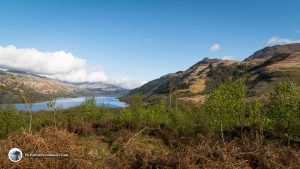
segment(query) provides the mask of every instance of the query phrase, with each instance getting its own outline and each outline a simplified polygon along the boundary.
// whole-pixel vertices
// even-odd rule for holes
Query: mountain
[[[13,77],[15,77],[15,81],[20,82],[18,83],[23,83],[26,88],[30,91],[31,95],[33,101],[45,101],[53,98],[53,97],[68,97],[91,96],[97,96],[101,95],[120,96],[123,94],[126,94],[127,90],[116,86],[103,83],[72,83],[64,82],[37,75],[29,73],[16,70],[9,70],[5,71],[0,69],[0,85],[5,84],[3,83],[9,84],[13,81]],[[8,95],[2,94],[0,96],[0,102],[7,100]],[[0,94],[2,92],[0,88]]]
[[[84,82],[80,83],[69,83],[76,86],[80,89],[82,89],[95,93],[96,95],[109,96],[113,96],[117,97],[122,96],[128,93],[130,91],[127,89],[125,89],[121,87],[116,86],[116,85],[100,82],[92,82],[94,83],[87,82]]]
[[[246,77],[246,83],[250,96],[260,96],[272,90],[275,85],[279,82],[289,80],[293,81],[300,87],[300,46],[299,42],[294,44],[282,45],[267,47],[256,52],[243,61],[238,61],[214,59],[205,58],[188,69],[184,71],[180,71],[175,73],[171,73],[149,82],[138,88],[131,90],[128,94],[120,98],[124,100],[128,100],[130,96],[139,93],[143,95],[146,101],[150,102],[154,102],[160,99],[168,99],[169,94],[172,93],[172,96],[182,100],[188,100],[201,103],[210,92],[223,82],[225,82],[241,76]]]
[[[245,61],[252,61],[256,60],[257,61],[261,61],[263,62],[271,58],[275,55],[279,54],[280,53],[285,53],[300,52],[300,47],[299,43],[295,43],[293,44],[283,45],[279,45],[268,47],[266,47],[256,52],[252,55],[245,59]]]
[[[69,84],[68,84],[45,77],[32,74],[20,71],[10,70],[6,71],[0,71],[0,85],[4,84],[9,84],[13,81],[13,77],[15,77],[15,81],[19,83],[23,83],[29,92],[30,90],[31,96],[33,101],[43,101],[51,99],[53,96],[58,97],[75,97],[79,96],[83,94],[88,94],[88,92],[84,90],[81,90],[77,87],[73,85]],[[6,100],[6,95],[1,95],[0,100],[1,102]]]

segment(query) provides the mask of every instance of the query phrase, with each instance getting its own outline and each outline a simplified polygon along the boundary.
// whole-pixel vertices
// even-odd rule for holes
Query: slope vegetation
[[[133,90],[122,99],[126,100],[132,95],[139,93],[143,95],[146,101],[154,102],[162,98],[168,99],[170,94],[174,97],[180,99],[189,100],[197,102],[201,102],[205,97],[208,94],[220,84],[238,77],[245,77],[247,80],[247,87],[249,90],[249,96],[260,96],[272,90],[277,82],[289,80],[295,82],[300,87],[300,43],[294,43],[296,44],[280,45],[271,47],[267,47],[256,52],[243,61],[238,61],[214,59],[206,58],[184,71],[180,71],[175,73],[171,73],[149,82],[142,86]]]

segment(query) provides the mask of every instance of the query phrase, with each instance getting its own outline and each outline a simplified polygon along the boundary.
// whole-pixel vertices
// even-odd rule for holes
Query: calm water
[[[65,109],[73,107],[80,106],[84,101],[87,97],[80,97],[76,98],[61,98],[56,100],[55,108],[61,109]],[[110,108],[119,108],[126,107],[126,103],[119,100],[119,99],[112,97],[95,97],[96,99],[96,105],[99,106],[104,106]],[[33,103],[32,106],[32,110],[35,111],[44,110],[48,110],[47,103],[48,102],[39,102],[37,103]],[[21,104],[17,103],[19,104],[15,104],[15,108],[19,110],[25,110],[26,112],[25,104]]]

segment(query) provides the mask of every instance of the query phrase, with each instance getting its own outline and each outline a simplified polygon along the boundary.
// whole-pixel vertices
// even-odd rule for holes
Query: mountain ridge
[[[269,46],[255,52],[244,60],[245,61],[249,61],[255,59],[260,59],[267,60],[271,58],[274,55],[278,53],[285,53],[300,52],[300,43],[293,43],[291,44],[285,45],[281,45]]]
[[[279,82],[289,80],[293,81],[300,87],[300,43],[293,43],[295,44],[279,45],[264,48],[255,52],[244,60],[242,61],[214,59],[205,58],[190,67],[186,70],[168,74],[160,77],[149,82],[138,88],[131,90],[128,94],[121,98],[126,101],[132,95],[139,93],[143,95],[145,100],[150,103],[162,99],[168,99],[168,95],[171,93],[177,98],[187,100],[202,102],[205,97],[208,94],[220,84],[242,76],[246,78],[246,85],[250,92],[248,96],[261,96],[269,91]]]
[[[14,77],[16,82],[21,83],[29,90],[32,95],[32,101],[34,102],[51,100],[54,97],[68,97],[91,96],[115,96],[117,97],[125,94],[128,90],[112,85],[101,82],[93,83],[95,85],[99,84],[97,88],[87,86],[92,83],[85,82],[81,83],[75,83],[65,82],[34,74],[22,71],[16,70],[0,70],[0,85],[3,85],[5,83],[10,84]],[[0,97],[0,102],[4,102],[7,98],[6,94],[2,94]],[[0,89],[0,92],[5,93],[5,92]]]

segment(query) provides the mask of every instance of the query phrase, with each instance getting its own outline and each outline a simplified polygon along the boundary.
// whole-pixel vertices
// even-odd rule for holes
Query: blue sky
[[[186,69],[205,57],[218,58],[228,57],[241,60],[247,57],[257,50],[268,45],[296,42],[300,39],[300,15],[299,10],[300,2],[295,0],[253,0],[249,1],[233,0],[220,1],[162,0],[118,0],[101,0],[95,1],[63,0],[0,0],[0,46],[5,47],[12,44],[17,48],[34,48],[39,51],[46,52],[65,51],[71,53],[75,57],[83,59],[88,67],[100,69],[105,73],[108,79],[128,78],[140,82],[146,82],[168,73]],[[215,51],[210,50],[215,43]]]

